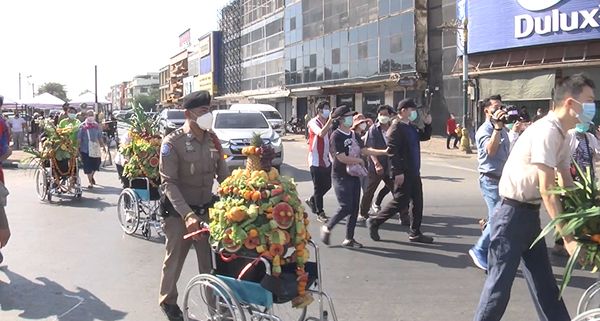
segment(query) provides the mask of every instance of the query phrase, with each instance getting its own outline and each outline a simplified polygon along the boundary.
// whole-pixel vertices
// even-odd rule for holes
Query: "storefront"
[[[339,106],[344,105],[348,106],[353,110],[355,110],[355,94],[339,94],[337,95],[336,96],[336,106]]]
[[[376,118],[377,114],[377,110],[379,106],[385,104],[385,96],[384,92],[378,92],[374,93],[363,93],[363,100],[362,113],[367,117]]]

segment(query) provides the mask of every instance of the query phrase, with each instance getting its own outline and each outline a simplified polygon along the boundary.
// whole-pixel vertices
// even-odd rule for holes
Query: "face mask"
[[[322,111],[322,115],[324,118],[328,118],[330,114],[330,110],[328,109],[323,109]]]
[[[359,125],[359,129],[362,131],[364,131],[366,129],[367,125],[366,123],[362,123]]]
[[[69,119],[75,119],[76,118],[76,114],[69,113],[68,115]]]
[[[388,116],[378,116],[378,120],[381,124],[385,124],[389,123],[390,119],[390,117]]]
[[[579,102],[575,100],[575,102],[579,103],[581,105],[583,110],[582,114],[578,114],[577,117],[579,119],[580,123],[590,123],[593,119],[595,115],[596,111],[596,107],[595,103],[580,103]]]
[[[350,115],[350,117],[345,117],[343,120],[343,125],[346,127],[351,127],[353,123],[353,119]]]
[[[212,113],[208,112],[201,116],[197,117],[196,122],[199,127],[204,130],[208,130],[212,128],[213,118],[213,117]]]
[[[590,126],[590,124],[588,123],[577,123],[575,129],[578,133],[584,133],[588,131]]]
[[[86,120],[89,124],[89,122],[94,122],[95,120],[96,119],[92,116],[88,117],[87,116]]]
[[[413,112],[412,110],[409,116],[409,120],[412,122],[416,120],[418,116],[417,111],[413,110]]]
[[[507,124],[506,127],[510,130],[512,130],[513,126],[514,128],[514,123],[510,123],[512,124]]]

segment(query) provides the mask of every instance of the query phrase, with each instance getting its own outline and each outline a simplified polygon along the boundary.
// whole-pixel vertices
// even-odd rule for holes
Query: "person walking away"
[[[30,130],[31,140],[31,146],[35,149],[37,149],[39,144],[39,137],[41,133],[40,118],[40,116],[38,112],[34,113],[30,122],[30,127],[29,125]]]
[[[577,123],[590,123],[595,115],[594,92],[595,85],[592,80],[581,74],[575,74],[561,80],[554,89],[554,110],[524,131],[514,147],[505,165],[500,182],[499,190],[502,201],[493,214],[491,221],[491,239],[488,258],[488,274],[473,321],[501,320],[509,301],[511,288],[521,261],[523,272],[540,320],[557,321],[567,321],[571,319],[559,292],[549,259],[545,241],[543,238],[532,246],[533,242],[541,231],[539,214],[541,200],[551,220],[561,213],[560,195],[550,192],[555,188],[557,173],[559,184],[564,187],[572,186],[573,182],[570,172],[571,147],[567,131],[575,127]],[[568,254],[573,255],[577,245],[572,235],[562,234]],[[563,227],[558,227],[560,233]]]
[[[481,236],[473,247],[468,252],[474,264],[479,268],[483,270],[487,270],[487,263],[488,251],[490,240],[490,219],[494,210],[500,199],[498,187],[504,166],[508,158],[510,151],[509,133],[504,124],[506,120],[507,115],[505,111],[501,109],[502,103],[498,96],[492,96],[484,101],[483,106],[486,120],[478,129],[476,135],[476,139],[478,159],[479,187],[487,207],[487,224],[484,228]]]
[[[367,175],[364,161],[360,155],[369,155],[382,156],[388,154],[386,150],[377,150],[364,147],[362,142],[351,129],[353,122],[353,117],[356,113],[347,106],[343,105],[336,108],[332,116],[333,119],[339,119],[339,128],[331,134],[332,147],[331,152],[333,160],[332,180],[339,207],[335,215],[321,229],[321,239],[324,244],[329,245],[331,230],[343,219],[349,216],[346,226],[346,231],[345,238],[341,245],[347,248],[360,248],[363,246],[354,239],[355,226],[359,210],[360,192],[360,182],[359,177]]]
[[[183,126],[166,136],[162,141],[159,170],[162,182],[161,187],[164,198],[160,201],[164,218],[162,226],[166,239],[166,252],[161,275],[159,295],[159,306],[170,321],[183,321],[183,314],[177,303],[178,296],[177,285],[184,263],[192,244],[196,251],[199,273],[210,273],[212,268],[210,248],[207,234],[197,235],[190,239],[185,240],[183,235],[201,230],[201,223],[209,221],[208,210],[213,202],[212,190],[215,178],[221,183],[229,174],[219,139],[211,130],[213,117],[210,111],[211,97],[207,91],[198,91],[189,94],[183,98],[185,121]]]
[[[316,116],[308,122],[309,144],[308,163],[313,184],[313,195],[305,201],[319,222],[326,223],[328,218],[324,211],[323,197],[331,188],[332,183],[331,178],[331,162],[329,153],[330,149],[330,134],[333,120],[330,116],[331,110],[329,103],[325,101],[322,101],[317,104],[316,111]]]
[[[391,163],[391,174],[394,180],[393,198],[376,216],[367,220],[370,236],[375,241],[379,241],[380,237],[378,231],[380,226],[395,214],[407,208],[412,200],[413,206],[410,216],[409,242],[432,243],[434,239],[421,233],[421,227],[423,212],[423,193],[420,172],[420,141],[430,140],[432,129],[431,125],[432,119],[430,114],[423,117],[424,129],[420,129],[411,123],[417,119],[417,105],[413,99],[404,99],[398,105],[398,120],[394,122],[388,130],[388,146],[392,152]]]
[[[459,142],[459,138],[456,133],[457,125],[455,118],[455,116],[452,112],[446,123],[447,141],[446,143],[447,149],[451,149],[450,144],[452,138],[454,138],[453,148],[457,150]]]
[[[374,215],[380,211],[379,207],[383,198],[394,186],[389,174],[389,156],[369,156],[368,161],[368,166],[367,187],[363,194],[360,204],[360,215],[357,220],[360,222],[366,221],[369,217],[369,211],[372,207]],[[391,117],[395,114],[393,108],[387,105],[383,105],[378,108],[377,123],[369,129],[365,143],[365,147],[376,149],[387,149],[387,132],[390,126]],[[384,183],[384,189],[387,188],[387,191],[380,191],[383,195],[377,204],[372,204],[374,195],[382,180]]]
[[[18,112],[15,112],[15,115],[13,119],[9,120],[9,124],[12,132],[13,144],[13,148],[19,151],[24,143],[24,135],[26,123],[25,119],[22,118]]]
[[[96,183],[94,176],[96,172],[100,170],[101,161],[100,148],[105,149],[105,146],[102,137],[102,131],[99,125],[95,120],[93,109],[86,112],[87,117],[85,121],[80,125],[80,129],[77,133],[80,153],[83,166],[83,172],[87,175],[89,183],[88,188],[92,189]]]

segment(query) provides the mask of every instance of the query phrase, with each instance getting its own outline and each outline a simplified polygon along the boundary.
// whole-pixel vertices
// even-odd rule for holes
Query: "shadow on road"
[[[447,238],[461,238],[465,236],[481,236],[481,230],[477,227],[470,227],[476,224],[478,224],[476,219],[457,216],[448,216],[433,214],[430,216],[423,216],[422,231],[427,234],[431,233],[438,237]],[[380,226],[380,229],[395,231],[407,231],[408,227],[400,225],[398,219],[390,219],[384,224]]]
[[[104,302],[87,290],[77,287],[75,291],[69,291],[59,284],[44,277],[37,277],[35,281],[29,280],[5,267],[1,271],[8,276],[10,283],[0,282],[0,311],[22,310],[18,318],[31,320],[48,319],[63,321],[92,321],[96,320],[109,321],[123,320],[127,313],[112,309]]]
[[[288,176],[293,178],[295,182],[303,182],[310,181],[312,180],[310,172],[306,170],[297,168],[286,164],[282,164],[281,169],[281,175],[283,175]]]
[[[55,198],[53,198],[53,202],[49,204],[56,206],[66,206],[74,208],[92,208],[96,209],[101,212],[104,212],[106,208],[111,208],[116,205],[105,201],[103,198],[98,197],[94,197],[92,193],[84,189],[83,195],[81,200],[75,200],[70,196],[66,196],[59,198],[55,202]]]
[[[119,195],[123,189],[124,188],[111,187],[113,186],[94,185],[94,188],[90,190],[85,189],[87,193],[92,194],[115,195]]]
[[[459,269],[464,269],[472,266],[470,263],[467,255],[463,254],[456,257],[451,255],[444,255],[435,253],[431,253],[419,251],[396,249],[381,247],[366,247],[359,249],[354,249],[354,251],[361,252],[366,254],[388,258],[393,258],[408,261],[422,262],[435,264],[441,267]],[[391,243],[407,244],[406,243],[394,241],[388,241]]]
[[[458,183],[464,181],[464,178],[449,177],[435,176],[421,176],[422,180],[444,181],[449,182]]]

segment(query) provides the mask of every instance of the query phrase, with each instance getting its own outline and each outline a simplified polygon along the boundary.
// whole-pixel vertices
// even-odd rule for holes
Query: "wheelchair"
[[[577,309],[577,316],[572,320],[583,321],[600,321],[600,280],[589,287],[583,294],[579,301]]]
[[[35,172],[36,191],[39,199],[42,201],[46,200],[51,203],[53,196],[72,195],[75,200],[80,200],[82,196],[82,191],[81,182],[78,173],[78,160],[74,158],[59,161],[54,159],[40,161],[39,166]]]
[[[160,193],[157,184],[146,177],[131,178],[127,187],[120,193],[117,204],[117,212],[120,225],[123,231],[128,235],[133,235],[141,226],[141,234],[147,239],[151,238],[152,228],[154,228],[159,238],[164,235],[161,226],[162,218],[159,214],[160,204]]]
[[[314,249],[315,261],[305,263],[305,271],[309,274],[306,292],[316,296],[314,304],[318,305],[318,316],[314,317],[307,316],[307,307],[297,308],[292,307],[291,300],[298,295],[297,285],[296,266],[294,262],[282,266],[282,273],[276,278],[271,275],[270,261],[263,257],[246,257],[233,254],[228,257],[214,248],[212,252],[212,260],[213,272],[209,274],[200,274],[190,280],[186,287],[183,300],[184,321],[198,321],[202,320],[223,321],[312,321],[337,320],[332,300],[322,289],[320,260],[318,246],[310,240],[309,245]],[[325,303],[327,303],[329,311],[325,310]]]

